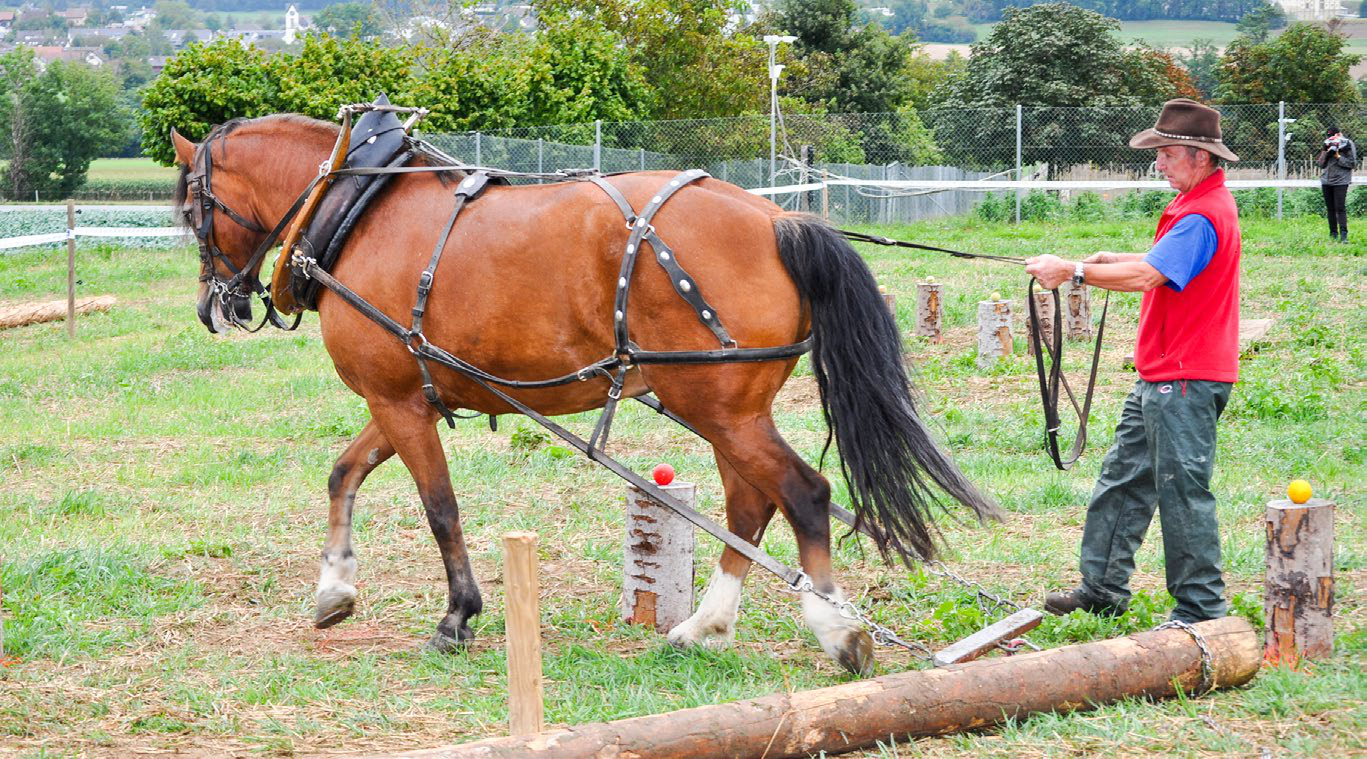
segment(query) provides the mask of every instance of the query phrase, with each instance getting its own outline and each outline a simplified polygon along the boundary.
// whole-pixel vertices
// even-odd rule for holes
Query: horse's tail
[[[936,444],[914,408],[911,384],[903,363],[900,334],[866,263],[845,238],[818,218],[802,214],[782,214],[773,221],[781,259],[810,311],[814,341],[811,357],[827,424],[834,434],[858,525],[870,533],[885,559],[891,550],[905,560],[934,557],[936,548],[932,510],[944,505],[932,485],[972,509],[980,520],[1002,517],[999,507],[975,488]]]

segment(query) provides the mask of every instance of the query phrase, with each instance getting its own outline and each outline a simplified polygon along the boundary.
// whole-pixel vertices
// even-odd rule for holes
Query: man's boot
[[[1044,606],[1046,611],[1056,615],[1066,615],[1077,610],[1081,610],[1101,616],[1116,617],[1123,615],[1128,607],[1121,605],[1117,605],[1095,600],[1078,588],[1067,591],[1050,593],[1046,594]]]

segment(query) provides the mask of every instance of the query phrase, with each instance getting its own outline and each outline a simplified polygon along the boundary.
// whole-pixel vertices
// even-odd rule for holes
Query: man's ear
[[[176,153],[176,163],[186,166],[190,165],[197,146],[193,142],[179,134],[177,130],[173,127],[170,133],[172,143]]]

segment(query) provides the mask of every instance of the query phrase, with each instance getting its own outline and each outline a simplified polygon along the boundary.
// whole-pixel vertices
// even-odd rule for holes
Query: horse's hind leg
[[[321,629],[333,626],[353,613],[357,594],[355,583],[357,564],[352,548],[351,537],[352,512],[357,491],[369,473],[394,454],[394,450],[372,420],[336,461],[329,480],[330,505],[328,535],[325,543],[315,600],[315,626]]]
[[[431,529],[441,554],[448,581],[448,609],[427,647],[448,653],[457,650],[474,637],[467,621],[482,612],[482,599],[470,564],[445,456],[436,427],[436,412],[420,398],[393,403],[370,401],[372,415],[414,478]]]
[[[728,546],[723,551],[718,566],[712,575],[696,612],[668,632],[668,640],[673,645],[684,646],[716,640],[729,645],[733,638],[743,582],[752,563]],[[744,480],[721,454],[714,450],[725,493],[728,530],[757,546],[775,511],[775,506],[763,493]]]

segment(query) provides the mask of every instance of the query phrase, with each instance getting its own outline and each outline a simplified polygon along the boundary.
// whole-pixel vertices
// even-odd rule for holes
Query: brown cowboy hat
[[[1130,147],[1138,149],[1149,149],[1177,145],[1198,148],[1212,153],[1228,161],[1239,161],[1238,157],[1223,144],[1220,124],[1221,114],[1216,110],[1186,98],[1178,98],[1166,102],[1154,127],[1140,132],[1132,137],[1129,142]]]

